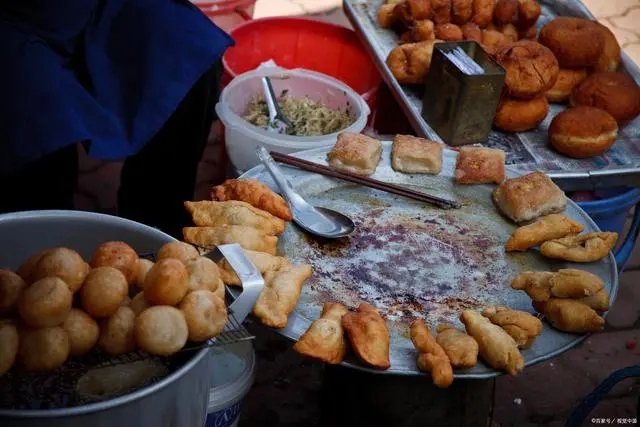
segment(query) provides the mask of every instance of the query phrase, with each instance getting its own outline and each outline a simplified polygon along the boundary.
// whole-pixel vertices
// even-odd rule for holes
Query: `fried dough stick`
[[[380,315],[375,308],[368,304],[362,303],[355,312],[349,312],[342,317],[342,325],[348,336],[354,351],[362,361],[371,366],[380,369],[386,369],[390,368],[389,352],[390,340],[389,333],[384,320]]]
[[[451,362],[444,349],[437,343],[430,330],[423,320],[419,319],[414,321],[410,327],[410,337],[418,353],[417,363],[420,370],[430,373],[434,385],[441,388],[447,388],[453,383],[453,374]]]
[[[323,361],[330,364],[338,364],[342,362],[348,349],[348,343],[342,325],[342,318],[349,310],[341,304],[329,303],[325,303],[320,318],[314,321],[307,330],[293,347],[294,351],[302,355]]]
[[[534,341],[542,332],[542,322],[536,317],[524,311],[514,310],[504,307],[489,307],[484,310],[482,314],[489,319],[492,323],[501,327],[514,339],[520,349],[525,349],[530,348]]]
[[[437,328],[436,342],[442,347],[448,357],[453,368],[472,368],[477,364],[478,350],[479,352],[478,344],[471,336],[449,324],[440,324]]]
[[[491,366],[495,368],[504,370],[511,375],[515,375],[524,368],[524,359],[521,354],[515,341],[507,332],[500,327],[491,323],[491,321],[475,311],[467,310],[461,314],[461,320],[465,326],[467,333],[473,337],[477,342],[479,346],[479,352],[482,358]]]
[[[504,246],[506,251],[523,251],[549,240],[565,237],[567,235],[580,233],[584,230],[584,226],[562,214],[551,214],[540,218],[531,224],[519,227],[515,230]]]

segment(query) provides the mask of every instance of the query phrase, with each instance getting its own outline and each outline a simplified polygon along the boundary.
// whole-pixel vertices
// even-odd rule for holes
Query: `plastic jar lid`
[[[231,406],[239,401],[248,393],[252,386],[255,378],[255,354],[251,342],[247,341],[220,347],[212,347],[211,352],[212,361],[211,365],[212,379],[212,387],[209,398],[208,412],[213,413]]]

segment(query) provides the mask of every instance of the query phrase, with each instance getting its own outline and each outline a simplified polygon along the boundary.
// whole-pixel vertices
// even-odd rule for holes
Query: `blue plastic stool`
[[[640,231],[640,189],[613,189],[608,191],[616,195],[595,201],[581,202],[576,203],[594,220],[601,230],[606,231],[612,231],[621,234],[624,228],[629,212],[634,206],[638,206],[635,212],[630,229],[622,244],[618,248],[615,252],[616,260],[619,272],[622,272],[631,255]]]

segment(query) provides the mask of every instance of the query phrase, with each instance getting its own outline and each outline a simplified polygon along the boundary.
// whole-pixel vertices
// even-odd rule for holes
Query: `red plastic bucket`
[[[236,76],[256,68],[263,62],[273,59],[277,65],[288,69],[303,68],[329,75],[342,81],[363,97],[373,113],[376,106],[377,91],[381,78],[374,64],[355,33],[351,30],[334,24],[297,17],[277,17],[253,20],[235,27],[230,33],[236,42],[235,46],[227,50],[223,58],[224,73],[222,81],[223,87]]]
[[[201,10],[219,27],[228,33],[233,28],[252,19],[255,7],[256,0],[220,0],[216,1],[198,0],[190,0]]]

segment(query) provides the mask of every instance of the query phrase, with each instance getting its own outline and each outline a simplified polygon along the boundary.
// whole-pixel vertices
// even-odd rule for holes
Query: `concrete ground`
[[[626,272],[622,273],[617,301],[610,311],[605,332],[591,336],[584,344],[552,360],[527,369],[517,377],[499,377],[495,386],[493,422],[494,426],[507,427],[561,427],[575,405],[612,372],[620,368],[640,363],[640,346],[636,347],[640,338],[640,250],[636,250]],[[255,343],[259,361],[256,383],[245,401],[240,427],[309,427],[319,425],[321,408],[323,368],[322,364],[302,360],[292,350],[288,340],[269,330],[256,325],[250,325],[257,338]],[[640,0],[584,0],[587,5],[597,17],[615,33],[624,49],[636,62],[640,63]],[[265,16],[315,14],[316,17],[349,26],[340,9],[340,0],[258,0],[255,12],[257,17]],[[596,407],[589,418],[606,421],[621,418],[638,418],[637,407],[640,394],[640,380],[630,379],[617,386],[609,396]],[[478,420],[478,426],[484,426],[483,420]]]

